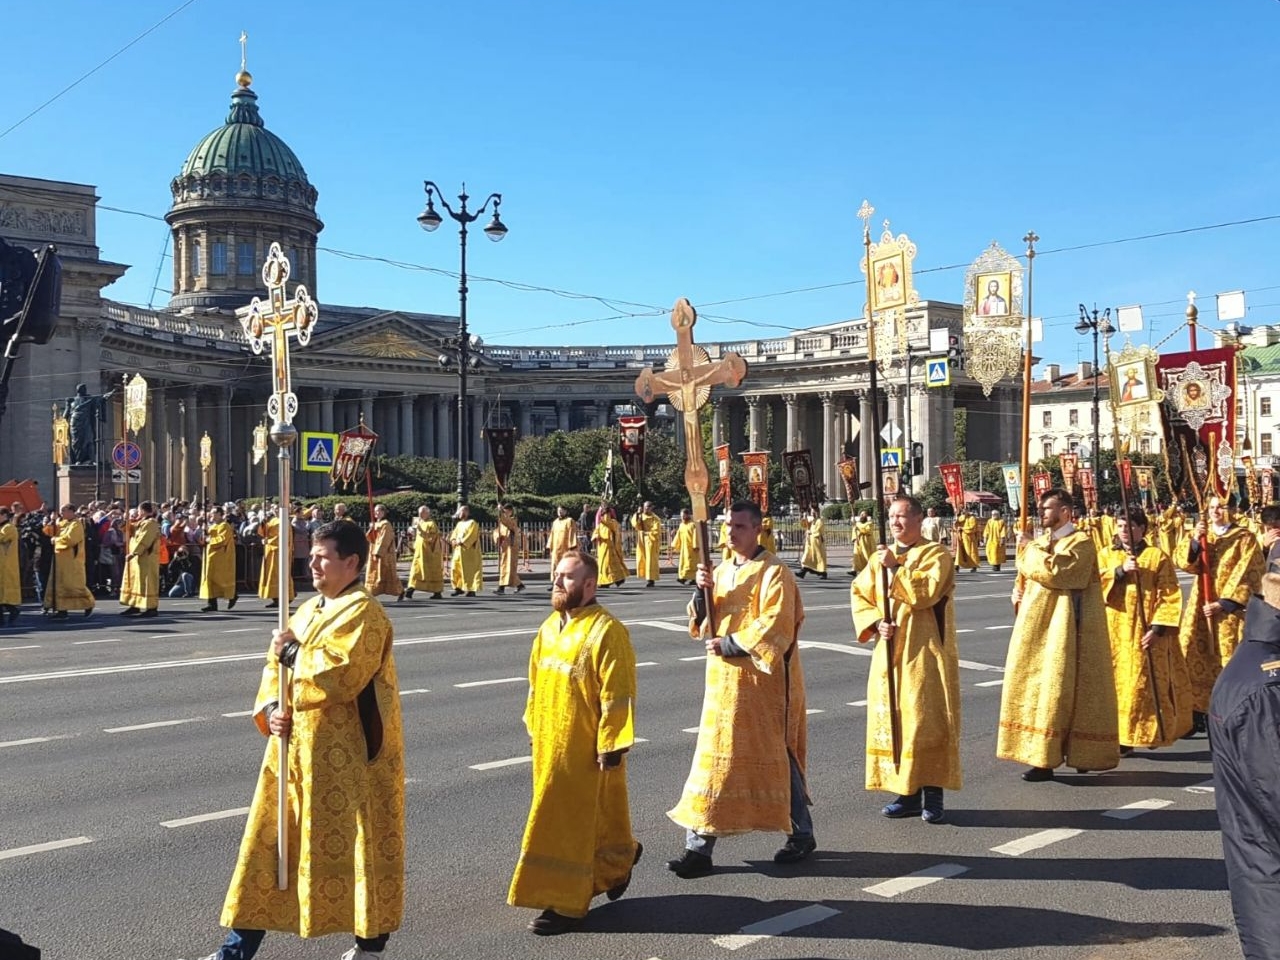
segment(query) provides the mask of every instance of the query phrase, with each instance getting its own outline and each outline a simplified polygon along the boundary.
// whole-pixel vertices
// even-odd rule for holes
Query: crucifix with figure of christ
[[[238,311],[245,334],[254,353],[260,356],[269,345],[273,372],[273,391],[268,401],[267,411],[273,421],[269,436],[279,448],[278,465],[279,500],[277,537],[278,605],[277,629],[282,633],[288,629],[291,567],[287,533],[290,529],[290,448],[299,435],[291,420],[298,410],[298,400],[291,388],[289,339],[296,336],[299,346],[307,346],[319,309],[304,285],[297,285],[293,297],[288,299],[286,287],[290,272],[290,265],[278,242],[272,242],[261,275],[269,297],[266,304],[255,296],[248,307]],[[277,826],[278,846],[277,886],[282,890],[288,888],[288,829],[288,736],[279,738]],[[289,709],[289,669],[280,663],[278,674],[278,701],[282,710]]]
[[[693,516],[698,525],[702,563],[710,563],[709,517],[706,496],[709,484],[709,476],[704,456],[698,411],[709,399],[711,388],[717,385],[738,386],[746,377],[747,363],[737,352],[725,352],[718,361],[711,361],[705,349],[693,343],[693,330],[697,317],[696,311],[686,298],[681,298],[673,305],[671,324],[676,333],[677,346],[668,358],[664,372],[656,374],[652,368],[645,368],[638,377],[635,385],[637,394],[645,404],[653,403],[659,393],[666,393],[673,407],[682,412],[686,452],[685,481],[690,497]],[[714,632],[710,589],[703,589],[709,623]]]

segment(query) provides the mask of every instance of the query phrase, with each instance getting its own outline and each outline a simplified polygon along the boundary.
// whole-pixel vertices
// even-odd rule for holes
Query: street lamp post
[[[1100,314],[1095,305],[1091,314],[1083,304],[1079,304],[1079,319],[1074,329],[1081,334],[1092,333],[1093,359],[1092,425],[1093,435],[1092,455],[1094,474],[1095,489],[1101,490],[1100,412],[1099,361],[1099,335],[1109,338],[1113,330],[1110,320],[1111,311],[1110,307]]]
[[[459,505],[466,504],[468,497],[467,465],[470,459],[470,437],[468,429],[467,392],[467,378],[470,361],[468,354],[471,346],[467,326],[467,296],[468,292],[466,263],[468,226],[487,212],[489,205],[493,204],[492,218],[482,231],[494,242],[502,240],[508,229],[501,221],[499,212],[502,196],[498,193],[491,193],[477,210],[469,211],[467,205],[469,198],[464,184],[458,198],[459,205],[457,210],[450,206],[437,185],[428,180],[423,182],[427,198],[426,210],[416,218],[424,230],[431,232],[437,229],[444,220],[434,207],[437,199],[446,212],[460,226],[459,325],[456,345],[459,384],[457,414],[457,452],[458,456],[457,491]]]

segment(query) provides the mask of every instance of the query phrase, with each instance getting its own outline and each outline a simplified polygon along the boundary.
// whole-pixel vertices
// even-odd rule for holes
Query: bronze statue
[[[108,401],[115,391],[96,396],[88,394],[87,386],[82,383],[77,385],[75,396],[67,399],[64,414],[70,424],[70,463],[74,465],[93,465],[98,462],[97,447],[99,432],[99,424],[105,422],[107,417]]]

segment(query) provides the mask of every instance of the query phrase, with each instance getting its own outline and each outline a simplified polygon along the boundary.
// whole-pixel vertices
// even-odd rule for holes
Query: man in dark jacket
[[[1215,782],[1215,794],[1234,916],[1245,960],[1275,960],[1280,957],[1280,803],[1280,629],[1280,564],[1273,564],[1263,578],[1262,595],[1253,597],[1247,607],[1243,640],[1215,683],[1209,709],[1209,727]]]

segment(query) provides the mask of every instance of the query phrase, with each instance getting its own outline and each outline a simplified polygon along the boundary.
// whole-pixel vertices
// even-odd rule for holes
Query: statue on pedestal
[[[115,391],[96,396],[88,394],[87,386],[82,383],[77,386],[75,396],[67,399],[64,414],[70,424],[70,465],[95,465],[98,461],[98,451],[99,425],[107,419],[108,401]]]

